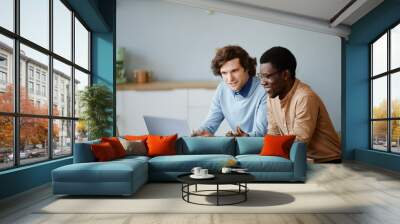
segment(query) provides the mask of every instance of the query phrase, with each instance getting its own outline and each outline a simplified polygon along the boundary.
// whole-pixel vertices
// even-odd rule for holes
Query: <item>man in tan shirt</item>
[[[260,75],[261,82],[270,98],[267,100],[268,116],[268,134],[275,135],[296,135],[296,140],[307,143],[307,156],[316,162],[332,162],[337,163],[341,162],[341,151],[339,139],[331,121],[328,113],[322,101],[316,93],[307,85],[295,78],[296,60],[294,56],[288,49],[281,47],[273,47],[265,52],[260,59]]]

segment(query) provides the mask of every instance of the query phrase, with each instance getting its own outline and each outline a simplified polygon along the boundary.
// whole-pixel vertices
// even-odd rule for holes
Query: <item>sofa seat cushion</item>
[[[183,155],[165,156],[161,156],[155,157],[149,160],[149,170],[153,172],[157,171],[170,172],[190,172],[193,167],[200,167],[205,168],[210,170],[208,171],[214,172],[218,171],[226,164],[229,159],[235,159],[232,155],[212,154],[208,154],[210,155],[204,154],[206,155]]]
[[[272,156],[263,156],[251,154],[249,155],[240,155],[236,156],[237,161],[238,160],[240,167],[245,168],[247,168],[249,172],[292,172],[293,170],[293,163],[289,160],[282,157]]]
[[[132,160],[124,159],[119,160],[104,162],[100,162],[80,163],[72,164],[57,168],[52,172],[53,176],[53,181],[62,182],[131,182],[133,176],[142,172],[147,171],[147,163],[139,159],[130,159]],[[143,173],[143,175],[147,176],[147,173]]]

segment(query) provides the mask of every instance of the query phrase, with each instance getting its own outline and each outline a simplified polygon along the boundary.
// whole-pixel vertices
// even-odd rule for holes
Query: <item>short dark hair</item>
[[[234,59],[238,58],[241,65],[244,69],[248,72],[249,76],[255,76],[256,72],[257,61],[255,58],[251,58],[249,55],[242,47],[233,45],[229,45],[222,48],[217,49],[216,55],[212,61],[211,66],[214,75],[219,76],[221,75],[220,70],[223,65],[227,62]]]
[[[271,63],[276,69],[280,71],[289,70],[290,73],[293,78],[295,78],[295,72],[297,64],[295,56],[287,49],[283,47],[277,46],[278,47],[273,47],[268,50],[264,52],[260,59],[260,64],[269,63]]]

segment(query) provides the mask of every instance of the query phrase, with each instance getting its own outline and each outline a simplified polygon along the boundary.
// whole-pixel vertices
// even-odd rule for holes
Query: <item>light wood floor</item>
[[[37,208],[54,200],[49,185],[43,186],[0,202],[0,223],[27,223],[31,224],[70,223],[79,223],[90,224],[94,223],[115,224],[168,224],[190,223],[195,224],[215,224],[226,223],[233,224],[244,223],[248,224],[269,223],[302,223],[306,224],[321,223],[359,223],[400,224],[400,174],[391,172],[357,163],[347,162],[342,164],[315,164],[311,166],[308,175],[308,183],[315,183],[323,186],[327,189],[350,203],[354,201],[366,204],[361,213],[351,214],[149,214],[41,214],[33,213]]]

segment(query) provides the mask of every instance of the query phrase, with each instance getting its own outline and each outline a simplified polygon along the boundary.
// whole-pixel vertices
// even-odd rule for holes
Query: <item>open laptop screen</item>
[[[149,134],[154,135],[172,135],[177,133],[179,137],[186,136],[190,136],[190,131],[188,123],[186,120],[177,119],[161,117],[150,116],[144,115],[143,117]]]

